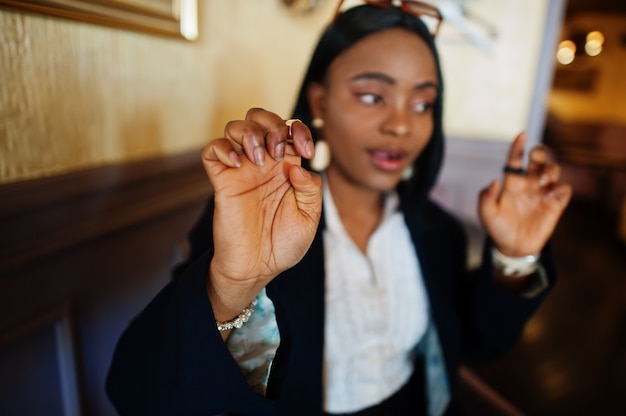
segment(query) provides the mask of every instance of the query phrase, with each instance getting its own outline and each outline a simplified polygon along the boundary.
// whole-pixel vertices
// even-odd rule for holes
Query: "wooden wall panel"
[[[32,318],[16,325],[11,329],[0,333],[0,366],[3,370],[0,380],[0,411],[7,415],[55,415],[72,416],[80,414],[79,397],[73,332],[69,308],[65,304],[43,312]]]
[[[115,415],[104,391],[104,382],[114,347],[121,333],[130,321],[169,280],[171,267],[184,257],[186,234],[200,214],[210,193],[209,182],[201,166],[197,151],[188,154],[96,169],[60,176],[0,186],[0,227],[2,231],[0,270],[0,364],[3,370],[0,374],[0,414],[93,415]]]

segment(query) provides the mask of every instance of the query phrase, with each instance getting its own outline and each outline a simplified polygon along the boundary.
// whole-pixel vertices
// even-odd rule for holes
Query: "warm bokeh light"
[[[598,31],[593,31],[588,33],[586,37],[586,41],[587,43],[592,42],[598,42],[601,46],[604,42],[604,36],[602,32]]]
[[[586,39],[585,48],[585,52],[590,56],[595,56],[599,55],[602,51],[602,46],[604,42],[604,35],[599,31],[592,31],[587,34]]]
[[[560,64],[564,65],[568,65],[574,61],[576,49],[576,45],[570,40],[563,40],[559,45],[557,53],[557,59]]]
[[[602,50],[602,45],[600,42],[593,40],[586,42],[585,47],[585,52],[590,56],[596,56],[600,54]]]

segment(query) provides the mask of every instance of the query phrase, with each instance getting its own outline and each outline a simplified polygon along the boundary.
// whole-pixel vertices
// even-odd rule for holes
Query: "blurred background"
[[[471,367],[526,415],[626,415],[626,78],[626,2],[611,0],[568,0],[562,24],[552,84],[549,95],[542,141],[552,148],[562,167],[563,177],[574,186],[574,198],[557,229],[552,243],[560,278],[554,290],[528,325],[520,343],[512,352],[494,364]]]
[[[264,106],[288,118],[313,45],[335,8],[335,0],[232,0],[91,2],[79,1],[0,1],[0,231],[0,415],[114,415],[104,392],[104,380],[114,346],[124,327],[169,280],[171,267],[186,254],[185,238],[211,192],[199,160],[199,151],[208,139],[221,136],[226,121],[243,117],[248,107]],[[500,173],[509,141],[521,130],[527,130],[532,143],[546,142],[562,166],[562,175],[574,186],[574,197],[554,235],[553,247],[560,280],[527,328],[517,348],[489,365],[468,364],[463,373],[465,406],[469,414],[590,415],[626,415],[626,70],[626,1],[610,0],[432,0],[436,5],[452,4],[463,19],[446,21],[438,38],[446,85],[446,130],[448,138],[446,162],[433,196],[464,221],[472,241],[470,261],[476,263],[483,236],[475,214],[477,191]]]

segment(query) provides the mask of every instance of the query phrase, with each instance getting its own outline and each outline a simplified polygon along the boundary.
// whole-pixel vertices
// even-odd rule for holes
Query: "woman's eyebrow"
[[[437,90],[435,91],[439,91],[439,86],[436,82],[432,81],[427,81],[425,82],[419,83],[414,86],[415,91],[416,90],[422,90],[429,89],[431,88]]]
[[[365,72],[356,75],[350,78],[350,81],[365,80],[377,80],[385,83],[391,85],[396,85],[396,80],[392,77],[386,74],[378,72]],[[433,81],[427,81],[418,83],[414,86],[414,90],[422,90],[432,88],[438,91],[439,87],[437,83]]]
[[[386,74],[378,72],[365,72],[356,75],[350,78],[350,81],[364,80],[378,80],[388,84],[392,85],[396,84],[396,80],[390,76]]]

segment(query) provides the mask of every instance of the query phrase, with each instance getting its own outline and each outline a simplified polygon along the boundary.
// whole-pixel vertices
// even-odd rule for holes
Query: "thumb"
[[[501,186],[499,181],[494,179],[486,188],[482,189],[479,195],[479,216],[484,223],[486,218],[491,217],[496,214],[497,210],[497,201]]]
[[[295,197],[298,205],[298,209],[306,213],[313,219],[318,220],[321,212],[322,198],[322,181],[320,176],[301,167],[302,166],[292,165],[289,171],[289,179],[295,191]]]

